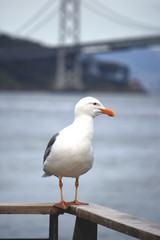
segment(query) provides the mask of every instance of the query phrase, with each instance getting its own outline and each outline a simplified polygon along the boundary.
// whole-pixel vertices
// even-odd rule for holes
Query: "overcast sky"
[[[107,40],[120,38],[135,37],[147,35],[153,35],[160,34],[160,0],[109,0],[81,0],[81,40],[82,42]],[[31,39],[49,45],[58,45],[58,10],[59,0],[0,0],[0,33],[5,33],[20,37]],[[44,6],[44,11],[39,13],[41,14],[37,18],[35,14]],[[20,27],[28,21],[29,20],[31,21],[21,29]],[[46,4],[50,5],[48,9]],[[35,19],[31,19],[34,15]],[[54,4],[51,6],[51,2]]]

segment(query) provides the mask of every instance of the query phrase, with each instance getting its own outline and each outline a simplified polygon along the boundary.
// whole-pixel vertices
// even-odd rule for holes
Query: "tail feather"
[[[51,176],[51,175],[45,172],[42,176],[43,177],[47,177]]]

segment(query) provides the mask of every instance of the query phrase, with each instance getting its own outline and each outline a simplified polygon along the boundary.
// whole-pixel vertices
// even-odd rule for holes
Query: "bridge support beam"
[[[78,52],[68,52],[64,49],[60,49],[58,52],[57,59],[57,70],[56,81],[54,87],[55,90],[75,90],[79,91],[84,89],[84,86],[82,82],[81,77],[82,73],[81,62],[78,56],[79,55]]]
[[[54,88],[56,90],[83,90],[84,87],[81,80],[81,63],[79,58],[78,57],[79,53],[74,51],[68,51],[63,48],[64,45],[70,43],[68,44],[78,45],[80,37],[80,0],[60,0],[59,3],[60,3],[59,8],[59,44],[63,47],[58,51],[57,58],[57,69],[56,80]]]

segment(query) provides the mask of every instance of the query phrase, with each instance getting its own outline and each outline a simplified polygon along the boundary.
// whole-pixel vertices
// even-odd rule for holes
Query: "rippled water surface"
[[[89,172],[80,178],[80,184],[78,196],[80,201],[95,203],[127,213],[137,217],[155,222],[160,223],[160,209],[159,205],[160,199],[160,96],[156,95],[122,94],[112,94],[88,93],[91,95],[98,98],[105,106],[112,109],[115,113],[115,118],[110,118],[104,115],[97,117],[94,121],[94,134],[93,138],[94,158],[94,166]],[[48,141],[51,136],[72,122],[74,117],[74,106],[78,100],[88,94],[66,94],[42,93],[0,93],[0,202],[55,202],[60,200],[58,181],[57,177],[42,178],[42,160],[45,148]],[[48,216],[4,215],[0,215],[0,237],[36,237],[45,238],[48,234]],[[74,225],[75,217],[67,215],[59,216],[59,233],[60,239],[64,240],[71,239]],[[119,233],[114,232],[103,227],[99,227],[99,239],[131,239]],[[64,179],[64,197],[67,202],[74,198],[74,179]]]

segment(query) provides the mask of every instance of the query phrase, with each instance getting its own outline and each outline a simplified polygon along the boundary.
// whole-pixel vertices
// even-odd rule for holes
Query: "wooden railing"
[[[97,224],[99,224],[106,227],[128,235],[137,238],[144,240],[160,240],[160,224],[157,224],[136,218],[127,214],[108,208],[94,204],[91,204],[83,206],[71,206],[67,211],[63,211],[53,207],[53,204],[46,203],[42,204],[38,203],[31,204],[0,204],[0,214],[47,214],[50,216],[49,227],[49,238],[44,239],[54,240],[58,240],[58,215],[65,213],[77,216],[73,236],[73,240],[97,240]]]

